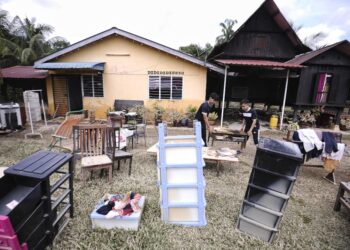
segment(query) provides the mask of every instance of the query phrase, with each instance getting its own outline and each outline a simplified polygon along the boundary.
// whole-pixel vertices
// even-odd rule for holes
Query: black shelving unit
[[[62,230],[67,224],[70,218],[74,216],[73,201],[73,185],[74,167],[73,156],[70,154],[47,151],[39,151],[14,165],[6,170],[4,177],[0,179],[0,213],[9,217],[12,225],[21,243],[27,242],[29,249],[42,249],[51,244],[54,239]]]
[[[296,144],[288,142],[266,138],[261,138],[257,150],[253,167],[238,220],[237,228],[242,231],[270,243],[273,241],[274,237],[278,231],[281,221],[299,171],[299,168],[303,161],[303,156]]]

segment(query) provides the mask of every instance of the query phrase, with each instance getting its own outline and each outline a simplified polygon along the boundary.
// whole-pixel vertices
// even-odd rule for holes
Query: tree
[[[6,11],[0,9],[0,67],[6,67],[20,64],[21,65],[33,65],[34,62],[40,58],[68,46],[69,42],[65,39],[61,37],[56,37],[46,40],[46,37],[55,30],[52,26],[45,24],[37,24],[35,18],[24,18],[23,20],[17,16],[10,21]]]
[[[205,60],[208,54],[209,54],[213,47],[212,46],[210,43],[206,43],[205,47],[201,47],[200,45],[196,44],[191,44],[187,46],[182,46],[178,49],[181,51],[191,55],[200,59]]]
[[[0,9],[0,37],[8,38],[10,37],[9,32],[9,25],[8,12]]]
[[[326,38],[328,36],[323,32],[321,31],[316,33],[308,35],[309,36],[304,37],[303,42],[305,45],[313,49],[318,49],[326,46],[326,44],[322,45],[320,45],[320,42]],[[292,28],[298,35],[299,37],[300,31],[303,27],[302,25],[297,26],[291,21],[289,21],[289,23]]]
[[[65,48],[69,46],[70,44],[65,38],[57,36],[57,37],[52,38],[49,40],[48,41],[49,46],[50,44],[50,49],[51,53],[53,53],[60,50]]]
[[[229,19],[225,19],[225,21],[221,23],[220,23],[222,34],[216,38],[216,44],[219,45],[230,40],[235,32],[233,28],[234,26],[237,22],[237,20]]]

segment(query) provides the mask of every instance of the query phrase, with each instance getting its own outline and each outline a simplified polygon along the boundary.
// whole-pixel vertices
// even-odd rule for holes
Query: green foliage
[[[233,28],[236,23],[237,25],[237,20],[229,19],[225,19],[225,21],[221,23],[220,22],[221,30],[222,34],[216,38],[216,44],[219,45],[228,41],[231,39],[234,33],[235,32]]]
[[[170,117],[172,122],[177,121],[179,121],[183,118],[183,114],[175,109],[170,109],[172,110],[168,110],[169,117]]]
[[[23,102],[23,89],[19,88],[14,88],[8,85],[6,91],[8,101],[17,102]]]
[[[52,26],[45,24],[37,24],[35,18],[26,18],[22,19],[16,15],[11,21],[7,11],[0,9],[0,67],[8,67],[20,64],[21,65],[33,65],[36,60],[70,45],[68,41],[61,37],[55,37],[48,40],[45,38],[55,30]]]
[[[189,105],[187,108],[187,114],[186,112],[188,119],[193,120],[195,119],[196,111],[197,113],[197,108],[195,106]]]
[[[178,49],[183,52],[191,55],[200,59],[205,60],[207,56],[211,51],[213,47],[212,46],[210,43],[205,43],[207,44],[203,47],[197,44],[191,44],[186,46],[182,46]]]
[[[218,116],[217,112],[211,112],[210,114],[209,112],[208,119],[214,121],[218,118]]]
[[[155,102],[154,104],[153,102],[153,106],[154,114],[156,119],[161,118],[165,111],[165,108],[160,105],[159,102]]]
[[[291,131],[296,130],[300,129],[299,128],[299,126],[297,122],[288,122],[288,124],[287,129]]]
[[[147,108],[145,106],[141,105],[134,105],[130,110],[130,112],[136,112],[137,115],[141,117],[145,117],[144,116],[147,111]]]

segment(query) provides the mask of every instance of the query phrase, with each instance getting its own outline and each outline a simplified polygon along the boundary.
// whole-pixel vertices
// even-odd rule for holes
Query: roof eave
[[[84,46],[92,43],[112,35],[119,35],[138,42],[151,47],[175,56],[184,60],[189,61],[197,65],[211,69],[220,73],[224,72],[224,70],[215,65],[206,62],[184,53],[168,47],[152,41],[133,34],[113,27],[113,28],[107,30],[96,35],[90,37],[74,44],[70,46],[36,61],[34,65],[40,64],[56,58],[80,48]]]

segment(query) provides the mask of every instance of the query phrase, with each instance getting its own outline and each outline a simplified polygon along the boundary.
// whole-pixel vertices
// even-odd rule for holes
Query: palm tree
[[[8,12],[0,9],[0,38],[4,38],[2,37],[8,38],[9,36],[9,27]]]
[[[225,21],[221,23],[220,23],[222,34],[216,38],[216,43],[217,45],[221,44],[230,40],[233,35],[235,31],[234,32],[233,27],[237,22],[237,20],[229,19],[225,19]]]
[[[11,33],[15,35],[15,42],[18,46],[20,51],[20,60],[21,64],[26,65],[32,65],[34,61],[40,58],[49,52],[49,48],[46,44],[45,36],[53,32],[54,28],[52,26],[44,24],[35,24],[36,20],[35,18],[30,19],[26,18],[22,21],[17,15],[12,22],[12,28]]]
[[[25,18],[22,20],[17,16],[10,22],[6,11],[0,10],[0,67],[4,67],[21,64],[22,65],[33,65],[33,62],[46,55],[66,47],[70,44],[68,41],[61,37],[56,37],[46,40],[46,36],[53,32],[55,30],[52,26],[44,24],[36,24],[36,18]]]
[[[316,33],[308,35],[309,36],[304,37],[303,42],[304,44],[310,48],[315,49],[317,49],[316,50],[321,48],[327,46],[327,44],[321,45],[318,44],[328,36],[323,32],[321,31]],[[296,33],[300,33],[300,30],[304,27],[301,25],[297,26],[291,21],[289,21],[289,23],[291,27]]]

